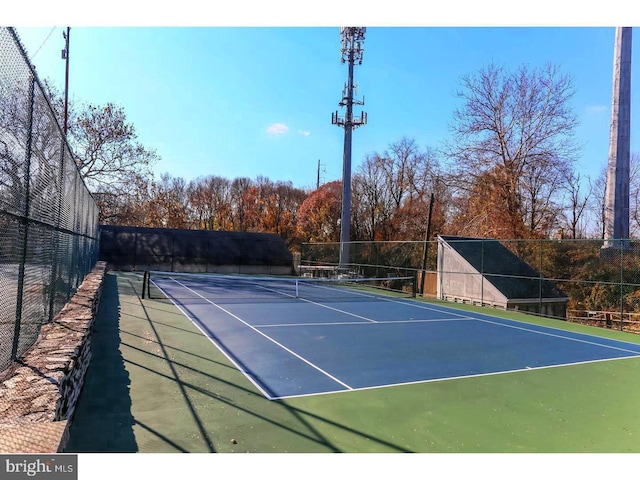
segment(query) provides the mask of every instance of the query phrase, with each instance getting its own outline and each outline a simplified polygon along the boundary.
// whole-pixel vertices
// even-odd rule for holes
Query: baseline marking
[[[546,365],[537,367],[528,367],[510,370],[473,374],[429,379],[369,386],[357,388],[353,388],[351,391],[371,390],[381,388],[404,386],[431,383],[443,381],[458,380],[514,373],[529,372],[536,370],[541,370],[562,367],[583,365],[587,364],[611,361],[626,360],[640,358],[640,354],[635,356],[617,357],[583,361],[563,364]],[[294,398],[310,396],[330,394],[345,393],[345,390],[336,390],[323,392],[274,397],[274,399],[279,399]]]
[[[637,350],[632,350],[596,342],[571,337],[547,332],[539,331],[534,329],[500,323],[500,322],[483,319],[475,319],[475,320],[496,325],[503,327],[516,329],[538,334],[559,338],[592,345],[630,353],[640,356],[640,352]]]
[[[549,329],[568,334],[574,333],[574,334],[586,336],[594,338],[602,338],[588,333],[576,332],[572,332],[555,327],[550,326],[538,325],[518,320],[498,317],[490,314],[478,313],[483,317],[488,317],[495,318],[495,321],[489,320],[485,318],[473,317],[456,312],[454,307],[441,306],[440,308],[423,306],[416,302],[409,302],[392,299],[387,299],[387,301],[412,306],[423,309],[445,313],[467,319],[494,324],[494,325],[522,330],[543,335],[546,335],[573,341],[596,345],[596,346],[605,347],[639,355],[640,351],[618,347],[576,338],[570,336],[550,333],[530,328],[507,324],[502,322],[513,322],[534,327]],[[616,339],[610,339],[612,342],[623,343],[636,346],[640,349],[640,345]]]

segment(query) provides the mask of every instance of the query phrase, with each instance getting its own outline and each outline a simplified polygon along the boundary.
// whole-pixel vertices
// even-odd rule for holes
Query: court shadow
[[[158,331],[154,342],[163,353],[155,353],[123,342],[128,348],[160,361],[168,361],[170,350],[178,350],[193,358],[185,362],[171,360],[167,362],[171,373],[163,372],[150,366],[153,362],[138,363],[128,360],[129,364],[154,376],[174,382],[179,390],[200,437],[204,442],[205,451],[216,452],[216,444],[219,440],[220,423],[232,431],[240,426],[219,418],[214,418],[201,408],[206,404],[206,410],[235,412],[234,416],[227,413],[227,418],[242,417],[240,428],[245,428],[244,422],[263,426],[265,434],[273,440],[273,449],[280,452],[291,451],[291,445],[302,444],[308,446],[299,451],[314,452],[318,451],[339,453],[343,452],[328,432],[338,432],[342,436],[360,437],[365,442],[377,445],[380,451],[411,452],[400,445],[378,437],[371,432],[354,427],[345,422],[332,419],[324,413],[296,407],[283,400],[269,400],[254,388],[237,379],[232,380],[221,370],[236,369],[226,362],[222,363],[174,347],[162,341]],[[180,444],[186,434],[183,430],[171,432],[175,437],[167,433],[161,433],[156,425],[143,423],[137,420],[136,424],[147,432],[175,450],[187,452]],[[214,374],[210,369],[198,368],[203,362],[215,364],[219,375]],[[149,316],[149,324],[154,330],[156,321]],[[206,401],[194,399],[198,395],[206,397]],[[292,451],[298,451],[297,446]]]
[[[137,444],[131,433],[131,419],[130,406],[122,405],[122,425],[109,444],[87,443],[74,451],[83,452],[95,451],[114,452],[118,451],[181,452],[343,452],[342,443],[336,440],[335,435],[359,438],[364,442],[377,444],[380,451],[407,452],[404,448],[387,439],[377,437],[365,427],[354,425],[334,412],[326,412],[321,408],[306,408],[284,400],[269,400],[214,347],[210,355],[198,347],[190,348],[195,330],[183,328],[183,323],[172,324],[167,318],[167,309],[156,309],[154,301],[142,302],[139,295],[140,278],[127,273],[119,273],[116,287],[124,298],[138,296],[140,309],[134,309],[135,327],[120,329],[114,349],[124,349],[127,369],[137,372],[133,380],[143,382],[133,390],[137,393],[148,385],[164,385],[163,389],[154,390],[153,405],[161,405],[158,413],[148,406],[143,415],[137,415],[135,421]],[[174,405],[174,422],[167,422],[164,404]],[[126,301],[135,302],[135,298],[129,298],[116,307],[127,313]],[[129,447],[133,450],[126,450],[125,434],[131,434]],[[122,314],[124,319],[129,318],[129,313]],[[181,322],[187,321],[181,316]]]
[[[332,430],[340,432],[338,436],[351,436],[360,437],[364,442],[374,444],[382,452],[409,453],[414,453],[414,451],[375,435],[369,432],[356,428],[345,423],[334,420],[317,412],[297,407],[283,403],[282,405],[285,410],[310,432],[313,432],[313,437],[318,444],[326,446],[334,453],[349,453],[338,448],[332,441],[323,431],[327,427]],[[315,425],[322,425],[321,429]]]
[[[69,429],[69,439],[64,452],[82,453],[99,452],[121,453],[137,452],[138,448],[133,430],[134,420],[131,410],[130,381],[120,349],[120,336],[119,332],[120,314],[117,276],[112,273],[106,273],[104,281],[102,297],[91,340],[91,360],[85,377],[85,381]]]

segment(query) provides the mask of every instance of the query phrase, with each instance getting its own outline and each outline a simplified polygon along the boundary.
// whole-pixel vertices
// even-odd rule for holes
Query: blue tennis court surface
[[[551,367],[640,356],[640,345],[628,343],[480,314],[471,313],[418,301],[363,293],[344,299],[328,285],[323,285],[323,299],[294,296],[292,286],[264,286],[247,278],[229,289],[247,293],[253,287],[259,295],[226,299],[209,285],[185,277],[177,279],[155,279],[154,284],[215,343],[269,399],[319,394]]]

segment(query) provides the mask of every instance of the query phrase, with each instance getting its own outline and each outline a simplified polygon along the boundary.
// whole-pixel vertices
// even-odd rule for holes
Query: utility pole
[[[367,124],[367,114],[363,111],[358,119],[353,117],[353,105],[364,105],[364,96],[362,101],[354,100],[354,88],[353,75],[355,62],[362,65],[364,36],[366,31],[365,27],[340,27],[342,63],[348,63],[348,79],[343,91],[343,97],[338,105],[347,108],[344,117],[338,117],[338,110],[332,114],[332,123],[344,128],[343,170],[342,183],[342,205],[340,247],[339,269],[348,269],[349,263],[350,223],[351,193],[351,166],[352,132],[358,127]]]
[[[422,279],[420,287],[420,293],[424,296],[425,287],[426,283],[427,267],[428,253],[429,240],[431,235],[431,231],[432,215],[434,203],[435,198],[434,193],[431,193],[430,198],[428,214],[427,227],[425,237],[424,248],[423,252],[422,273]]]
[[[321,173],[326,173],[325,165],[321,164],[321,160],[319,158],[317,166],[317,176],[316,189],[319,189],[322,180],[321,175]]]
[[[66,32],[63,32],[63,37],[65,40],[65,47],[62,51],[62,59],[65,59],[66,63],[65,68],[65,82],[64,105],[64,119],[63,132],[66,138],[68,127],[68,91],[69,69],[69,47],[70,27],[66,27]]]

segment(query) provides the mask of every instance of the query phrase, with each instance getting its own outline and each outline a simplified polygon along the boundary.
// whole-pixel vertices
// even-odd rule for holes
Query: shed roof
[[[564,299],[568,298],[552,281],[542,278],[539,272],[503,245],[499,240],[468,237],[444,236],[438,237],[455,251],[502,294],[508,299]]]

